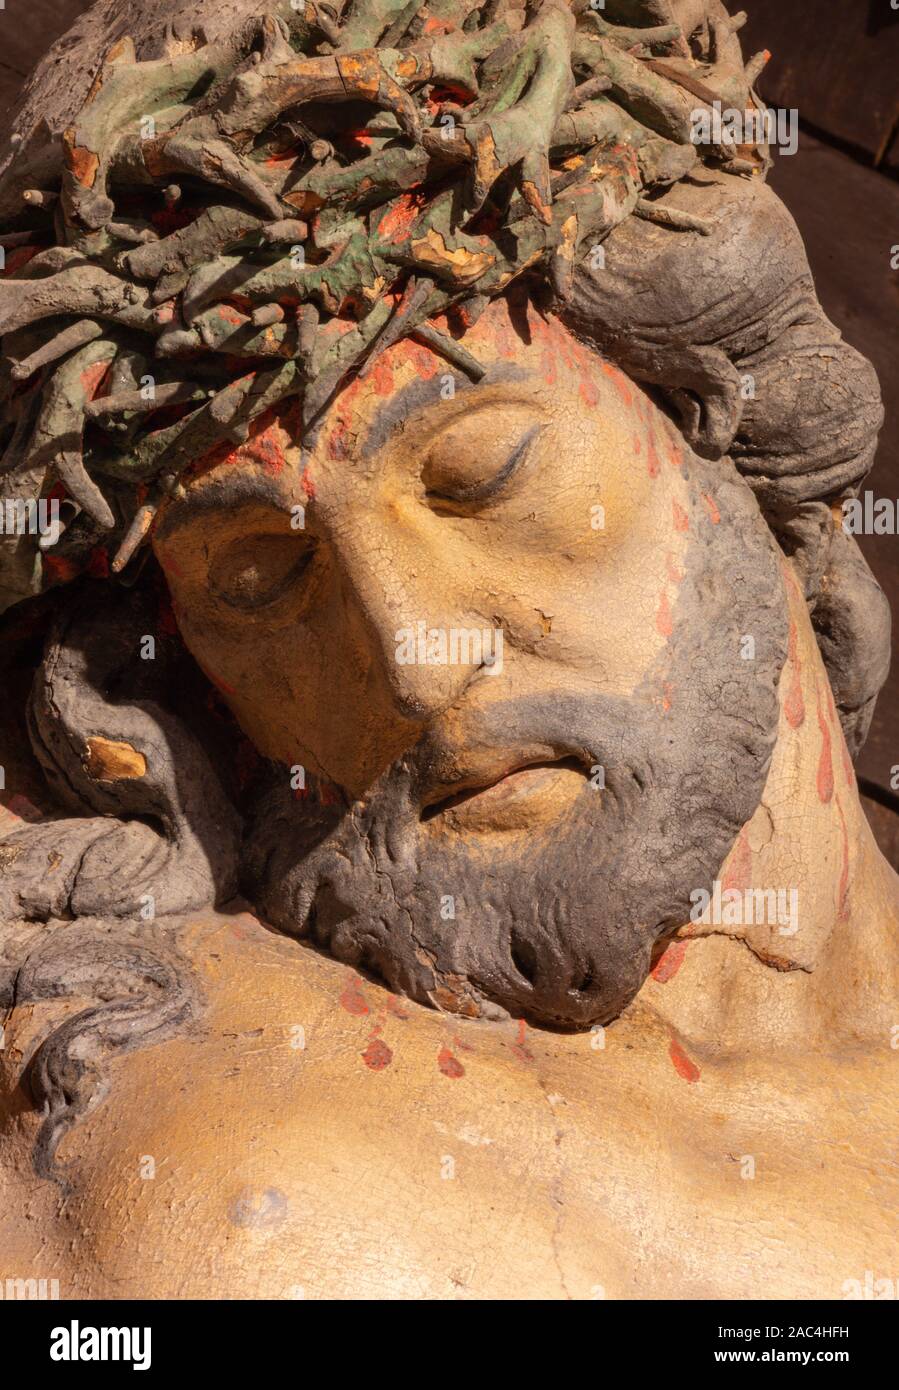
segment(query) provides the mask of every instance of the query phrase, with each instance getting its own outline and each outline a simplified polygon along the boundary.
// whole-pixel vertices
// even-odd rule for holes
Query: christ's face
[[[184,639],[262,754],[281,768],[251,836],[248,873],[260,910],[288,930],[307,930],[340,957],[379,972],[396,988],[469,1013],[507,1010],[574,1027],[613,1016],[640,987],[657,937],[688,916],[690,891],[707,886],[760,796],[776,726],[776,681],[784,658],[786,619],[773,544],[751,496],[727,462],[709,465],[691,455],[676,428],[633,383],[552,321],[496,301],[463,340],[487,370],[476,385],[426,347],[407,340],[389,349],[335,399],[312,436],[299,442],[286,420],[268,425],[225,460],[197,469],[184,500],[170,505],[155,538]],[[291,792],[291,768],[303,767],[316,794],[298,799]]]

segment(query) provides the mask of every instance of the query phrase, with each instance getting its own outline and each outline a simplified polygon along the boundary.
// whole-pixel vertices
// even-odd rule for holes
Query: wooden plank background
[[[85,0],[0,0],[0,109],[7,111],[14,105],[24,79],[53,43],[90,4]],[[141,0],[152,5],[154,0]]]
[[[750,18],[742,37],[746,54],[768,49],[772,55],[759,86],[769,104],[799,109],[800,119],[848,147],[866,161],[879,167],[899,154],[899,12],[893,9],[889,0],[741,0],[728,8],[745,8]]]

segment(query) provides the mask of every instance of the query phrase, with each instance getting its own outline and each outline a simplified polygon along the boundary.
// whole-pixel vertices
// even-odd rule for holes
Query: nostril
[[[513,965],[518,973],[531,987],[535,986],[537,981],[538,965],[536,953],[532,944],[517,931],[513,929],[510,942],[510,953]]]

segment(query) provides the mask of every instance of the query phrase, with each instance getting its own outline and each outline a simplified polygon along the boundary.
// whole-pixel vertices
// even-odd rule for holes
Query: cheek
[[[340,683],[322,666],[326,649],[300,625],[271,627],[262,618],[226,620],[210,614],[208,598],[170,580],[175,618],[185,645],[210,684],[214,687],[260,755],[288,765],[309,765],[320,731],[310,728],[309,710],[326,711],[324,718],[317,721],[327,727],[333,714],[345,728],[354,725],[359,711],[338,710],[341,700]]]
[[[179,623],[185,643],[204,675],[223,698],[242,729],[262,756],[290,764],[303,761],[301,754],[302,724],[300,712],[307,704],[292,687],[290,654],[284,634],[255,631],[211,629],[182,618]]]
[[[237,701],[243,705],[254,686],[253,671],[257,669],[262,655],[258,638],[250,639],[243,635],[203,621],[190,599],[173,592],[173,612],[185,645],[209,681],[232,706]]]
[[[604,571],[620,567],[630,553],[654,533],[653,513],[663,506],[671,480],[658,470],[650,473],[643,463],[648,449],[646,424],[635,410],[624,411],[607,397],[593,410],[566,391],[550,406],[552,426],[525,492],[508,509],[510,530],[529,566],[562,576],[578,571],[579,582],[600,577]]]
[[[673,631],[689,536],[675,526],[676,515],[686,515],[686,499],[678,452],[676,467],[667,422],[650,407],[638,407],[635,396],[630,409],[604,401],[601,413],[572,408],[567,424],[559,431],[544,472],[543,499],[533,519],[524,526],[509,586],[523,625],[538,618],[544,632],[537,649],[545,657],[602,683],[610,693],[629,694],[638,686]]]
[[[265,680],[260,680],[261,670],[270,675],[277,670],[277,646],[261,624],[249,624],[236,618],[231,621],[224,620],[211,603],[205,582],[198,574],[199,566],[191,563],[189,556],[177,550],[174,545],[155,541],[154,550],[168,585],[174,619],[186,647],[207,678],[232,707],[243,723],[236,705],[250,709],[254,692],[264,697]]]

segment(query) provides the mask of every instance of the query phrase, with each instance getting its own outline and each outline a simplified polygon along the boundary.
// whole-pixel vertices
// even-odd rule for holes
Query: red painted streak
[[[410,361],[419,378],[423,380],[430,380],[436,375],[440,364],[435,354],[420,344],[407,339],[400,346],[403,356]]]
[[[521,1060],[525,1062],[530,1062],[534,1061],[532,1052],[526,1045],[526,1035],[527,1029],[525,1019],[520,1019],[517,1024],[517,1036],[516,1041],[512,1046],[513,1053]]]
[[[494,325],[494,336],[501,356],[508,359],[513,359],[516,355],[518,347],[518,341],[517,336],[506,312]]]
[[[471,92],[458,84],[451,81],[447,81],[432,87],[428,104],[438,108],[447,102],[452,102],[465,105],[470,104],[473,99]]]
[[[379,1037],[372,1037],[364,1051],[361,1055],[367,1067],[376,1072],[382,1071],[391,1064],[393,1057],[392,1049]]]
[[[608,363],[602,362],[602,370],[613,383],[624,405],[629,409],[633,403],[633,393],[627,378],[619,370]]]
[[[36,246],[24,246],[13,249],[6,258],[5,267],[3,273],[4,277],[10,276],[23,267],[37,254],[40,248]]]
[[[107,375],[111,364],[111,360],[105,360],[96,363],[85,369],[80,373],[82,387],[88,400],[92,400],[101,393],[100,389]]]
[[[304,493],[308,500],[313,500],[316,495],[315,486],[310,475],[310,469],[308,464],[304,469],[301,479],[301,484]]]
[[[798,632],[795,622],[790,623],[788,659],[791,668],[790,685],[784,709],[787,720],[793,728],[799,728],[804,721],[805,711],[801,682],[802,663],[798,651]]]
[[[251,426],[250,436],[239,448],[240,461],[259,464],[268,474],[277,475],[282,472],[286,464],[284,449],[286,437],[280,425],[273,420],[257,431]]]
[[[350,449],[348,423],[344,417],[338,417],[334,427],[329,434],[327,448],[329,458],[336,461],[343,461],[350,455]]]
[[[356,1016],[363,1016],[370,1012],[369,1007],[361,988],[361,983],[358,977],[352,976],[345,986],[339,1001],[341,1006],[350,1014]]]
[[[180,564],[168,554],[166,554],[165,567],[166,573],[180,579],[184,577],[184,571]]]
[[[687,512],[678,502],[672,500],[673,520],[675,530],[682,533],[686,533],[689,528],[689,520]]]
[[[657,962],[651,973],[653,980],[661,984],[667,983],[674,978],[682,966],[686,953],[688,942],[680,940],[672,943],[664,952]]]
[[[44,812],[24,796],[18,793],[5,792],[0,798],[0,805],[18,821],[35,822],[44,818]]]
[[[822,746],[818,764],[816,783],[819,799],[825,804],[830,802],[833,796],[834,788],[834,782],[831,731],[822,709],[819,688],[817,700],[817,711],[819,727],[822,737]]]
[[[157,631],[163,636],[173,636],[177,634],[178,627],[173,605],[170,599],[166,597],[161,597],[158,604],[157,615]]]
[[[722,882],[722,890],[735,889],[742,891],[751,886],[752,870],[752,853],[745,826],[741,831],[728,859],[727,866]]]
[[[841,755],[843,768],[846,781],[850,789],[854,788],[855,784],[855,775],[854,770],[846,741],[841,728],[838,736],[840,743]]]
[[[79,566],[71,560],[61,556],[42,555],[41,560],[43,574],[50,583],[65,583],[74,578],[81,572]]]
[[[424,204],[423,194],[406,194],[402,195],[391,204],[378,224],[377,234],[380,239],[392,244],[399,244],[407,240],[414,224]]]
[[[683,453],[679,446],[671,440],[668,445],[668,456],[671,466],[676,469],[681,470],[684,465]]]
[[[687,1055],[677,1040],[672,1038],[669,1047],[669,1055],[675,1069],[680,1077],[690,1084],[694,1084],[700,1079],[701,1073],[699,1068]]]
[[[666,567],[669,579],[673,583],[680,584],[685,577],[684,572],[676,563],[673,555],[669,552],[666,559]]]
[[[440,1072],[445,1076],[451,1079],[458,1079],[465,1075],[465,1068],[446,1046],[442,1046],[439,1051],[437,1060]]]
[[[233,687],[213,672],[206,666],[200,663],[203,673],[214,687],[225,695],[235,696],[237,692]]]
[[[703,493],[702,496],[708,510],[712,524],[718,525],[721,519],[720,512],[713,498],[708,493]]]
[[[804,603],[805,599],[804,593],[789,563],[783,558],[780,563],[782,575],[787,586],[791,588],[796,599]]]
[[[391,395],[394,389],[393,372],[388,362],[381,358],[376,361],[372,374],[372,379],[375,392],[380,396],[385,397]]]
[[[262,162],[268,167],[278,167],[286,163],[291,163],[300,157],[302,152],[297,146],[270,154]]]

